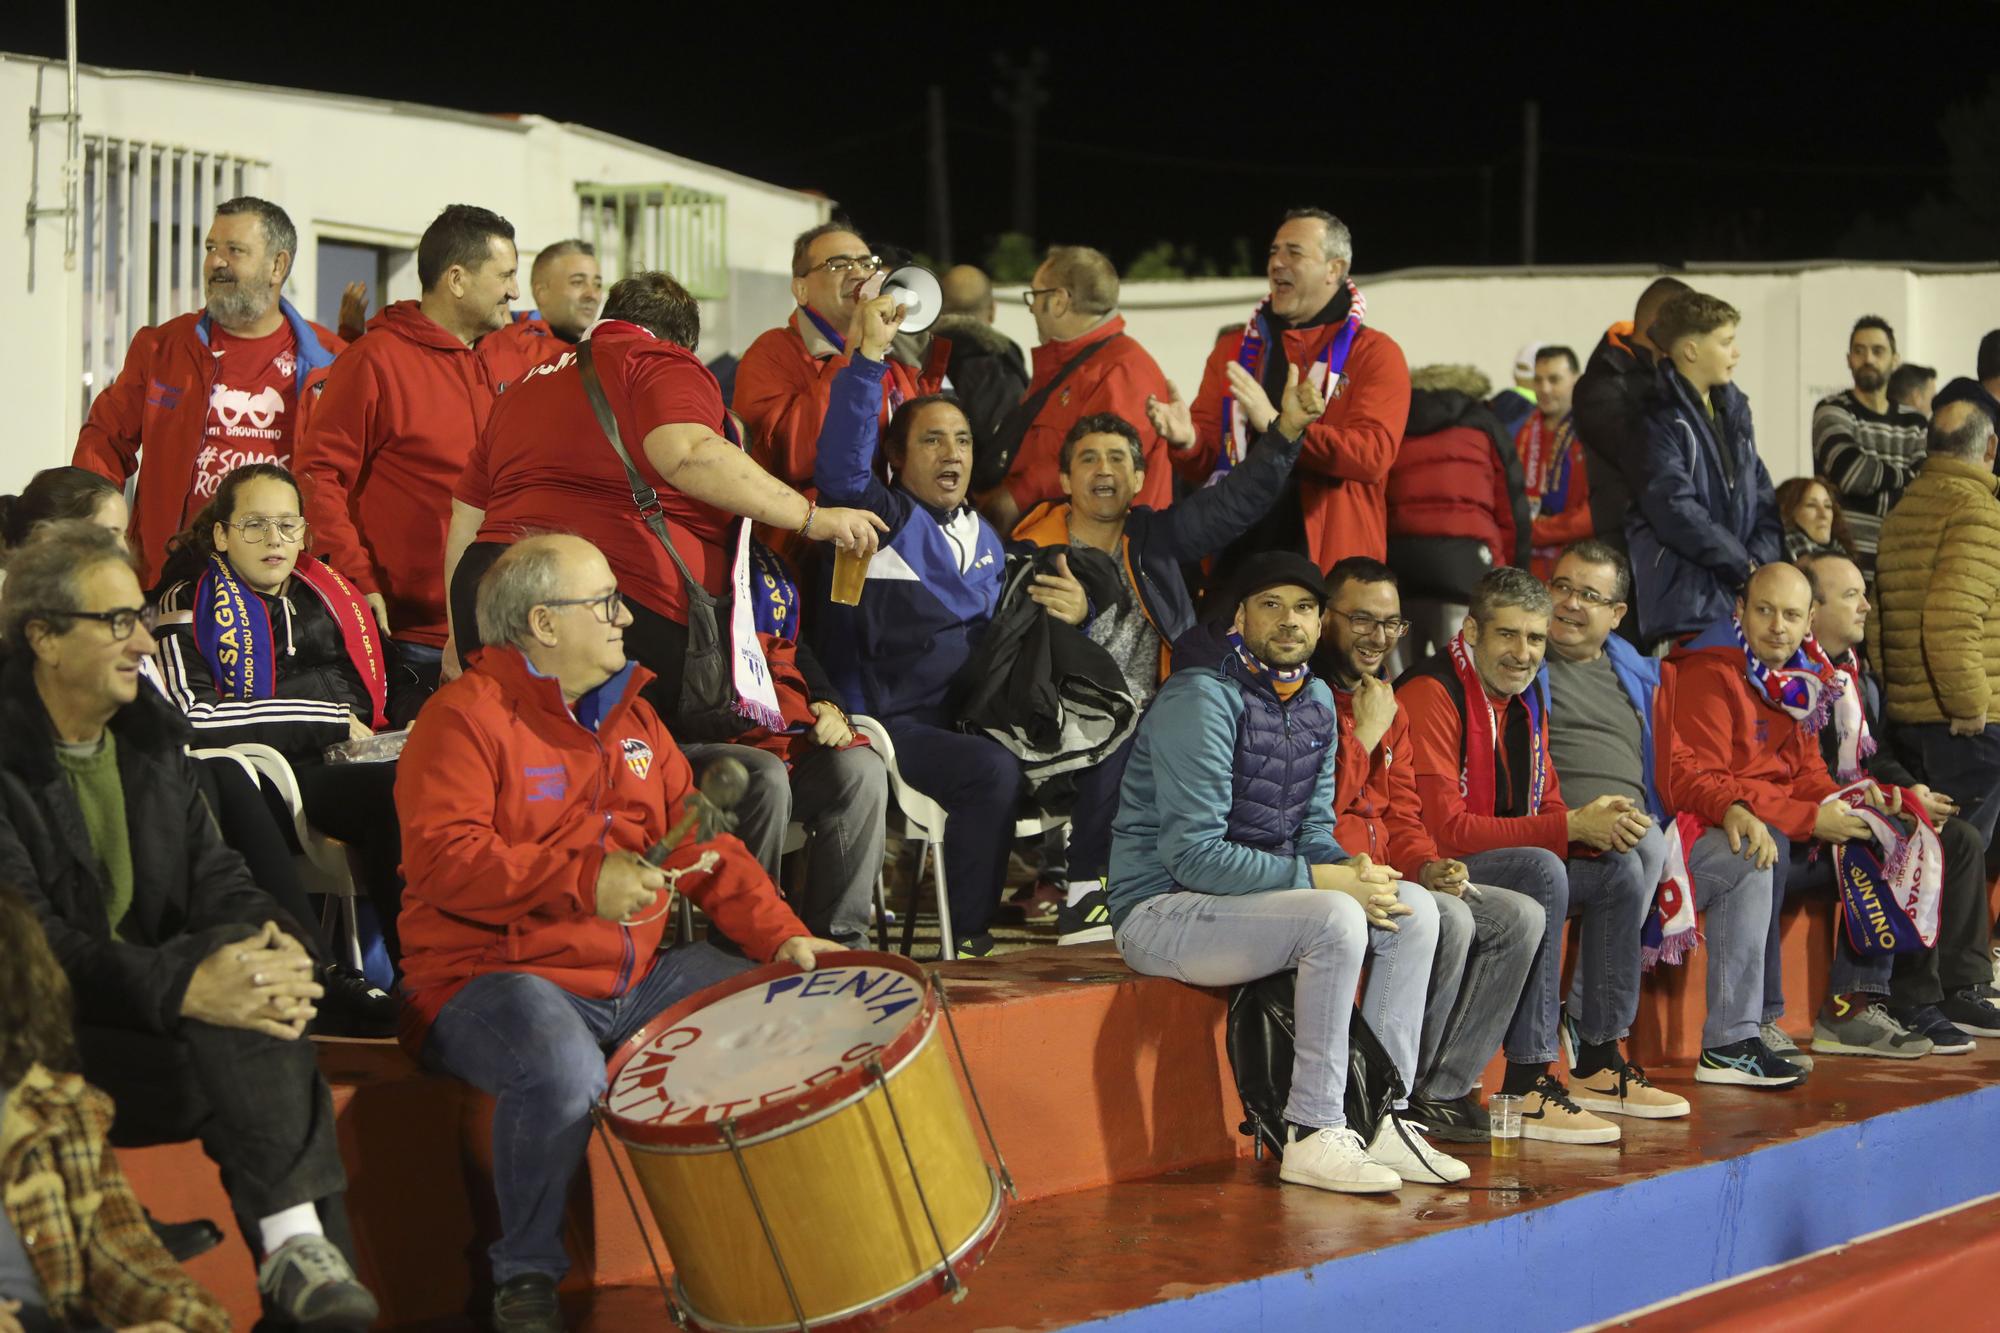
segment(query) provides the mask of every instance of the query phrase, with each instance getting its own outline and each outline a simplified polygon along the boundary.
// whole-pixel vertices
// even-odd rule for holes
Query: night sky
[[[1439,5],[1297,7],[1235,24],[1226,5],[1197,25],[1177,6],[1092,19],[1088,7],[1058,6],[1063,26],[1032,23],[1032,9],[911,6],[909,24],[867,9],[694,5],[334,4],[179,8],[81,0],[81,59],[90,64],[181,72],[583,122],[716,165],[835,197],[875,242],[937,252],[927,224],[925,85],[941,85],[947,108],[952,258],[978,261],[1012,221],[1013,147],[996,61],[1043,52],[1034,238],[1099,245],[1121,265],[1165,241],[1191,272],[1257,268],[1275,216],[1296,202],[1332,207],[1353,228],[1359,270],[1519,261],[1522,101],[1540,99],[1542,161],[1537,259],[1545,264],[1826,258],[1979,259],[2000,255],[2000,85],[1988,85],[2000,9],[1988,3],[1482,6],[1473,20]],[[0,49],[61,56],[59,0],[17,0],[0,19]],[[1994,151],[1953,154],[1944,127],[1954,109]]]

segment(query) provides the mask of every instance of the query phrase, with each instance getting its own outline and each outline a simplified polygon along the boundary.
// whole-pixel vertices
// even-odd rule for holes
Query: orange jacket
[[[416,300],[392,303],[370,321],[368,334],[335,362],[303,423],[294,458],[317,553],[325,556],[364,593],[381,593],[387,601],[391,633],[397,638],[442,647],[446,633],[443,551],[452,492],[491,411],[495,394],[485,365],[471,348],[423,314]]]
[[[1351,347],[1343,385],[1319,420],[1306,429],[1296,470],[1310,555],[1323,570],[1348,555],[1387,556],[1386,479],[1399,451],[1409,411],[1412,384],[1401,346],[1381,331],[1364,326]],[[1204,484],[1221,453],[1226,367],[1239,356],[1243,338],[1241,331],[1223,336],[1209,356],[1191,413],[1196,434],[1196,445],[1174,457],[1174,464],[1191,484]],[[1286,331],[1283,336],[1286,357],[1305,372],[1342,327],[1337,323]]]
[[[151,588],[159,576],[168,540],[183,530],[198,505],[191,503],[196,460],[202,449],[216,372],[207,337],[206,312],[194,311],[136,332],[116,380],[93,399],[71,462],[122,486],[137,471],[139,478],[130,532],[131,547],[141,566],[142,586]],[[316,373],[348,346],[337,335],[302,317],[285,302],[287,317],[308,328],[319,345],[317,356],[301,353],[298,411],[293,438],[295,451],[306,430],[304,415]]]
[[[1164,402],[1169,395],[1165,376],[1149,353],[1125,331],[1123,316],[1114,316],[1098,327],[1072,340],[1042,344],[1033,350],[1033,374],[1023,397],[1036,394],[1088,346],[1114,337],[1118,340],[1094,355],[1065,380],[1029,426],[1014,457],[1005,483],[1017,507],[1024,512],[1043,500],[1060,500],[1060,447],[1072,426],[1085,415],[1116,413],[1137,429],[1142,442],[1145,476],[1134,503],[1164,510],[1173,500],[1173,478],[1169,445],[1153,431],[1145,406],[1149,395]]]
[[[833,378],[851,359],[826,339],[802,311],[795,310],[787,324],[764,332],[747,349],[736,371],[731,409],[744,421],[750,454],[771,473],[810,497],[817,494],[813,481],[817,441],[827,409]],[[933,340],[924,366],[919,370],[890,354],[882,420],[885,427],[892,414],[892,403],[936,393],[942,385],[951,344],[942,338]]]
[[[484,336],[475,345],[475,350],[487,368],[489,376],[496,390],[514,383],[536,366],[574,345],[556,335],[546,321],[538,317],[520,316],[502,328]]]
[[[1393,866],[1407,879],[1415,881],[1425,863],[1441,857],[1423,821],[1423,809],[1418,791],[1407,710],[1399,706],[1389,727],[1373,751],[1364,753],[1354,739],[1353,691],[1340,688],[1330,679],[1340,723],[1336,800],[1335,840],[1351,855],[1366,853],[1378,864]]]
[[[1757,696],[1749,683],[1741,650],[1734,645],[1676,652],[1670,659],[1677,672],[1679,696],[1673,714],[1676,733],[1687,748],[1695,772],[1716,793],[1705,816],[1718,815],[1731,803],[1739,801],[1770,826],[1795,841],[1811,839],[1820,802],[1837,789],[1814,737],[1808,736],[1781,707]]]
[[[491,971],[519,971],[543,977],[580,996],[605,999],[641,982],[654,960],[671,913],[628,928],[596,916],[595,881],[609,852],[645,852],[681,817],[692,782],[690,765],[640,691],[653,677],[636,663],[607,684],[603,716],[594,733],[579,722],[553,679],[534,673],[518,650],[494,647],[461,677],[441,688],[420,713],[398,765],[396,800],[403,835],[405,890],[400,922],[408,1003],[404,1039],[415,1050],[440,1009],[469,979]],[[683,877],[679,887],[754,959],[768,960],[786,939],[808,933],[746,848],[731,835],[697,845],[683,844],[665,858],[668,869],[686,868],[712,850],[721,865]]]

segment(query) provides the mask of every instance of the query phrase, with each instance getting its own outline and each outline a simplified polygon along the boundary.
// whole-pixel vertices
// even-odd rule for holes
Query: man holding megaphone
[[[811,496],[817,440],[826,414],[833,379],[861,344],[861,306],[884,288],[885,263],[845,221],[824,223],[800,235],[794,246],[792,291],[798,306],[786,324],[763,333],[747,350],[738,369],[732,406],[747,428],[752,455],[772,473]],[[940,391],[950,344],[936,338],[922,354],[903,338],[889,349],[882,410],[883,425],[900,403]],[[921,315],[910,308],[905,330],[927,327],[939,311],[934,307]]]

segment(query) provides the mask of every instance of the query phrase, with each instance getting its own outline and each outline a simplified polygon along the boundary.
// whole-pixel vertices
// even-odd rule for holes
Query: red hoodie
[[[1412,389],[1403,350],[1387,334],[1365,326],[1352,344],[1343,386],[1320,418],[1306,429],[1296,467],[1306,537],[1312,558],[1323,570],[1349,555],[1387,556],[1386,480],[1398,454],[1409,412]],[[1220,456],[1228,365],[1239,356],[1243,337],[1241,331],[1223,336],[1209,356],[1191,413],[1197,442],[1188,452],[1174,455],[1174,465],[1191,484],[1204,484]],[[1306,371],[1343,327],[1338,322],[1283,332],[1286,358]]]
[[[406,888],[400,922],[408,1003],[403,1039],[416,1051],[440,1009],[471,978],[497,970],[544,976],[574,995],[600,999],[622,994],[645,978],[672,916],[664,910],[646,924],[624,927],[595,915],[595,881],[608,852],[647,850],[681,816],[691,785],[691,768],[651,706],[638,696],[652,675],[634,664],[593,733],[576,720],[554,679],[535,674],[518,650],[497,647],[434,696],[419,716],[397,768],[396,799],[402,829]],[[767,962],[786,939],[808,933],[746,848],[732,835],[671,852],[667,868],[689,867],[705,851],[719,854],[719,868],[685,875],[679,887],[754,959]]]
[[[487,368],[489,376],[496,390],[516,383],[530,370],[575,345],[556,335],[546,321],[538,317],[521,317],[478,340],[475,349]]]
[[[1389,727],[1373,751],[1363,754],[1354,739],[1353,691],[1332,686],[1341,728],[1335,804],[1335,840],[1350,854],[1366,853],[1378,864],[1388,864],[1414,882],[1423,865],[1441,855],[1423,821],[1423,808],[1418,790],[1408,714],[1399,705]]]
[[[1005,483],[1017,507],[1025,512],[1041,501],[1063,499],[1059,478],[1061,444],[1074,424],[1084,416],[1113,412],[1137,429],[1142,442],[1144,477],[1133,503],[1163,510],[1173,501],[1173,476],[1168,444],[1153,431],[1145,406],[1149,396],[1165,401],[1169,396],[1166,378],[1151,355],[1125,331],[1123,316],[1116,316],[1075,339],[1039,345],[1033,351],[1033,375],[1023,397],[1032,397],[1091,344],[1117,338],[1069,375],[1030,424],[1015,455]]]
[[[369,333],[334,363],[309,414],[294,457],[316,550],[364,591],[386,597],[391,632],[395,638],[442,647],[446,634],[443,552],[452,491],[493,407],[494,387],[488,371],[473,349],[423,314],[417,301],[392,303],[369,322]]]
[[[1807,735],[1787,712],[1752,691],[1742,650],[1732,644],[1674,653],[1678,684],[1675,727],[1698,773],[1731,802],[1740,801],[1758,817],[1794,841],[1811,839],[1821,801],[1837,789],[1814,737]]]

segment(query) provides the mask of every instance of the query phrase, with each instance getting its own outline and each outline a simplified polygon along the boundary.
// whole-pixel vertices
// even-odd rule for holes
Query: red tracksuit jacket
[[[635,663],[594,733],[577,721],[554,680],[533,674],[519,650],[498,646],[434,696],[419,716],[398,765],[396,800],[403,835],[405,891],[400,923],[408,1004],[404,1038],[414,1051],[442,1006],[472,977],[495,971],[531,972],[589,999],[620,995],[645,978],[672,913],[626,928],[595,915],[595,883],[608,852],[648,850],[681,815],[692,784],[690,765],[640,691],[653,677]],[[754,959],[768,960],[785,940],[808,933],[740,840],[726,835],[670,853],[667,868],[688,866],[705,850],[720,854],[720,867],[684,876],[679,887]]]
[[[1806,735],[1784,709],[1752,693],[1741,650],[1733,645],[1701,649],[1673,655],[1678,683],[1675,730],[1691,754],[1694,767],[1729,802],[1740,801],[1762,820],[1795,841],[1811,839],[1820,802],[1837,789],[1814,737]]]
[[[1075,422],[1088,415],[1113,412],[1135,427],[1142,441],[1144,478],[1133,503],[1163,510],[1173,502],[1173,479],[1169,445],[1153,431],[1145,406],[1149,395],[1167,401],[1167,380],[1151,355],[1128,334],[1095,354],[1065,380],[1029,426],[1014,457],[1005,483],[1017,507],[1025,513],[1041,501],[1063,499],[1059,481],[1061,444]],[[1126,332],[1121,315],[1072,340],[1038,345],[1033,352],[1033,375],[1023,397],[1034,396],[1086,347]]]
[[[1333,687],[1340,727],[1340,742],[1335,805],[1335,840],[1350,854],[1367,853],[1376,863],[1389,865],[1414,882],[1424,864],[1441,856],[1424,824],[1407,712],[1399,706],[1387,731],[1372,752],[1362,752],[1354,737],[1354,712],[1352,691]]]

